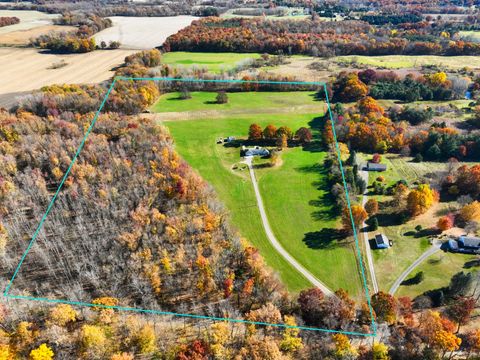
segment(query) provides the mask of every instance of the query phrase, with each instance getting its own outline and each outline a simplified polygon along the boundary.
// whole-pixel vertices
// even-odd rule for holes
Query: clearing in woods
[[[270,123],[279,126],[287,126],[294,130],[303,127],[310,128],[313,134],[313,141],[303,146],[293,144],[281,151],[281,160],[270,167],[270,159],[255,159],[259,183],[272,227],[283,247],[316,277],[333,289],[344,288],[356,299],[360,300],[365,279],[358,270],[363,260],[355,258],[359,253],[358,244],[351,239],[338,236],[338,219],[328,192],[327,174],[322,165],[326,154],[322,147],[320,130],[326,120],[323,113],[325,103],[311,92],[297,92],[298,98],[318,103],[316,112],[259,115],[254,113],[213,121],[209,119],[199,119],[190,121],[164,122],[170,129],[176,142],[179,153],[211,183],[230,210],[233,221],[247,239],[260,249],[270,266],[277,270],[291,290],[296,291],[312,286],[287,261],[280,256],[265,238],[252,185],[245,172],[240,156],[239,147],[246,141],[249,125],[255,121],[263,127]],[[10,293],[16,275],[29,278],[29,271],[35,271],[35,264],[26,263],[22,272],[20,269],[50,213],[55,216],[54,203],[71,169],[96,122],[105,102],[115,83],[114,81],[83,139],[73,159],[19,263],[4,293],[9,298],[64,303],[93,307],[92,303],[63,299],[73,294],[65,289],[42,289],[42,284],[36,284],[35,294],[53,294],[54,298],[29,296],[13,286],[14,294]],[[251,323],[245,320],[236,318],[223,318],[120,306],[102,306],[119,310]],[[287,105],[292,94],[269,91],[260,95],[259,102],[270,107],[280,106],[279,99],[283,97]],[[297,327],[302,329],[343,333],[352,335],[376,336],[375,322],[372,316],[372,327],[369,333],[302,327]],[[237,136],[233,143],[219,143],[218,136]],[[181,112],[182,104],[188,103],[189,99],[176,101]],[[368,289],[364,288],[364,295],[369,305]],[[284,328],[285,324],[265,324]],[[234,97],[232,107],[239,100]],[[61,258],[62,262],[75,260]],[[159,101],[172,101],[165,97]],[[89,236],[85,232],[79,236]],[[193,80],[179,80],[185,82]]]
[[[269,266],[276,270],[289,289],[295,292],[310,286],[286,260],[279,256],[268,240],[263,229],[248,171],[240,164],[240,144],[229,146],[216,144],[216,138],[234,136],[238,139],[247,139],[249,125],[257,122],[263,129],[266,125],[287,126],[294,131],[303,126],[311,129],[317,140],[321,137],[318,130],[320,118],[325,112],[325,102],[315,100],[314,92],[250,92],[228,93],[229,100],[227,104],[215,104],[215,92],[191,92],[191,99],[181,100],[178,93],[164,94],[151,110],[160,112],[158,118],[171,130],[179,154],[212,185],[229,210],[234,224],[245,238],[260,250]],[[339,219],[333,210],[328,193],[327,174],[321,169],[326,152],[317,147],[305,148],[298,146],[282,150],[281,164],[272,168],[259,166],[255,171],[270,225],[280,243],[297,261],[331,289],[344,288],[356,299],[362,298],[361,281],[356,262],[353,242],[338,235]],[[266,164],[259,159],[257,165]]]

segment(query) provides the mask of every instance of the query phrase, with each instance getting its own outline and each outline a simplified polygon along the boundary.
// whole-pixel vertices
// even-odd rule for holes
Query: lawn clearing
[[[279,109],[303,102],[314,102],[310,92],[282,93],[252,93],[235,93],[229,106],[253,106],[249,114],[203,119],[197,119],[166,122],[176,143],[177,152],[193,167],[198,170],[201,176],[212,185],[229,211],[233,223],[247,240],[260,250],[268,265],[276,271],[290,290],[296,292],[312,285],[276,252],[267,239],[262,225],[253,190],[247,170],[233,170],[231,166],[238,165],[241,160],[238,147],[230,147],[215,143],[219,137],[233,136],[245,139],[250,124],[254,122],[263,127],[271,123],[277,126],[285,125],[295,130],[307,124],[322,113],[255,113],[255,109],[267,106]],[[255,169],[271,226],[282,246],[314,275],[333,289],[344,288],[355,298],[362,296],[362,289],[357,267],[353,243],[339,243],[334,239],[338,219],[332,217],[325,187],[326,174],[322,173],[322,162],[326,153],[305,151],[300,147],[286,149],[282,153],[282,163],[279,167]],[[188,100],[172,100],[178,112],[187,109],[202,109],[211,104],[203,104],[215,93],[206,93]]]
[[[240,63],[250,59],[255,59],[260,57],[260,54],[256,53],[213,53],[191,52],[168,52],[162,55],[162,63],[174,66],[188,67],[197,66],[195,67],[206,68],[212,72],[218,73],[224,70],[228,70],[233,68]]]
[[[362,293],[361,282],[354,253],[354,244],[348,240],[342,240],[339,245],[336,240],[338,236],[339,220],[333,210],[326,182],[327,173],[323,171],[323,163],[326,153],[305,151],[301,147],[286,150],[282,156],[283,164],[279,167],[271,169],[264,169],[257,171],[260,189],[266,209],[270,224],[278,239],[286,250],[293,255],[310,271],[332,289],[342,288],[347,289],[353,295]]]
[[[216,99],[217,93],[213,92],[193,92],[189,95],[193,98],[185,100],[180,99],[180,93],[169,93],[162,95],[158,101],[151,107],[151,111],[159,113],[166,112],[177,112],[198,111],[211,110],[224,112],[228,110],[242,110],[242,112],[252,113],[261,109],[270,109],[271,112],[279,111],[278,108],[309,107],[313,110],[324,111],[324,101],[313,101],[314,97],[314,92],[255,92],[238,92],[228,93],[228,103],[224,104],[217,104]]]
[[[423,281],[419,284],[406,286],[401,284],[396,294],[398,296],[406,296],[415,297],[429,290],[436,289],[448,286],[452,276],[461,271],[466,272],[474,271],[479,269],[478,265],[470,267],[470,264],[474,264],[477,257],[473,255],[458,254],[442,252],[440,252],[431,256],[414,270],[411,275],[407,280],[422,270],[425,276]]]

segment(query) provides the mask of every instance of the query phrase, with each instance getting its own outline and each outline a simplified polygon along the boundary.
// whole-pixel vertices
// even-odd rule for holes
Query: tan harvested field
[[[52,20],[60,16],[57,14],[48,14],[36,11],[12,10],[0,10],[0,17],[17,17],[20,19],[20,23],[18,24],[2,27],[0,29],[0,34],[4,34],[15,31],[27,30],[48,25],[52,25]]]
[[[43,34],[47,34],[53,32],[58,33],[63,32],[67,32],[71,31],[76,30],[76,27],[70,26],[49,25],[45,25],[30,29],[13,31],[6,33],[0,33],[0,46],[25,46],[29,44],[31,39],[33,39]]]
[[[68,83],[99,83],[113,76],[112,68],[123,63],[125,57],[136,51],[130,50],[115,50],[97,51],[85,54],[60,55],[54,54],[46,54],[34,49],[8,48],[0,48],[0,80],[0,99],[10,99],[0,106],[11,105],[12,98],[4,95],[13,93],[34,90],[46,85]],[[57,69],[51,69],[52,65],[57,64],[63,61],[68,65]]]
[[[115,16],[110,18],[113,22],[113,26],[98,33],[94,36],[97,44],[104,40],[107,44],[111,41],[119,41],[121,44],[121,48],[128,49],[150,49],[162,45],[168,36],[174,34],[191,23],[198,17],[188,16],[162,17],[127,17]]]

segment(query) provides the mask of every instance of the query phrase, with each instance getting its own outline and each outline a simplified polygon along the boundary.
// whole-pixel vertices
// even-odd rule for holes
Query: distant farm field
[[[72,83],[76,84],[83,83],[98,83],[107,80],[113,76],[112,68],[123,63],[125,57],[135,51],[127,50],[95,51],[90,53],[66,55],[46,54],[34,49],[4,48],[0,48],[0,63],[9,65],[0,67],[0,77],[2,80],[0,84],[0,95],[4,95],[13,93],[33,90],[38,89],[44,86],[53,84]],[[4,96],[2,98],[3,102],[0,106],[10,106],[14,100]],[[57,69],[50,69],[53,65],[61,62],[64,61],[67,65]]]
[[[113,26],[94,35],[97,44],[104,40],[107,44],[111,41],[119,41],[121,44],[121,48],[128,49],[151,49],[162,45],[168,36],[174,34],[191,23],[197,17],[183,15],[182,16],[166,17],[129,17],[115,16],[110,18],[113,22]]]
[[[49,25],[45,25],[43,26],[36,27],[29,29],[12,31],[7,33],[0,33],[0,46],[25,46],[29,45],[31,40],[36,38],[43,34],[67,32],[76,30],[76,27],[71,26]]]
[[[20,19],[20,23],[18,24],[2,27],[0,27],[0,35],[9,33],[15,31],[22,31],[44,26],[48,25],[52,25],[52,20],[60,16],[57,14],[48,14],[36,11],[16,10],[0,10],[0,17],[16,17]]]
[[[480,57],[476,56],[443,56],[425,55],[419,56],[397,55],[390,55],[386,56],[341,56],[334,58],[334,61],[345,63],[357,63],[379,68],[398,69],[419,67],[423,65],[435,65],[455,69],[460,69],[465,67],[472,68],[480,68]]]
[[[311,92],[258,92],[229,94],[229,105],[210,104],[217,94],[193,92],[191,100],[170,100],[177,98],[178,94],[165,94],[153,108],[165,112],[157,114],[170,130],[180,154],[205,180],[211,184],[229,211],[233,224],[250,243],[259,249],[269,266],[275,270],[290,290],[295,292],[310,286],[307,280],[279,255],[267,239],[261,221],[249,175],[246,170],[240,170],[240,150],[238,146],[225,146],[215,142],[220,137],[233,136],[246,139],[249,125],[254,122],[263,127],[270,123],[279,126],[285,125],[295,130],[302,126],[309,127],[313,119],[322,114],[322,103],[314,101]],[[339,243],[335,237],[338,220],[331,212],[331,207],[324,187],[327,177],[321,170],[325,152],[305,151],[299,146],[282,151],[280,166],[272,168],[261,168],[255,170],[271,227],[284,248],[314,275],[332,289],[345,288],[353,297],[360,298],[362,291],[353,245],[346,241]],[[177,121],[168,121],[168,117],[176,118],[174,109],[180,113],[199,113],[200,118]],[[319,107],[315,112],[283,112],[284,108],[299,107],[311,105]],[[202,117],[204,109],[218,106],[211,117]],[[243,108],[243,113],[231,113]],[[272,112],[258,112],[266,108]]]
[[[207,68],[209,71],[218,72],[221,70],[229,70],[245,60],[259,58],[261,54],[253,53],[213,53],[191,52],[169,52],[164,54],[163,53],[162,61],[163,63],[176,66],[186,67],[190,67],[194,66]]]

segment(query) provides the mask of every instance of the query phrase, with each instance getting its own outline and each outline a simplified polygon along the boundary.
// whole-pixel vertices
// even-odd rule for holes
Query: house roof
[[[460,236],[458,240],[459,243],[464,247],[475,248],[480,249],[480,238],[476,237],[474,237]]]
[[[375,237],[375,241],[377,246],[388,246],[389,244],[388,238],[383,234],[376,234]]]
[[[387,165],[383,164],[374,163],[372,162],[368,162],[367,164],[367,168],[371,170],[385,170],[387,169]]]

